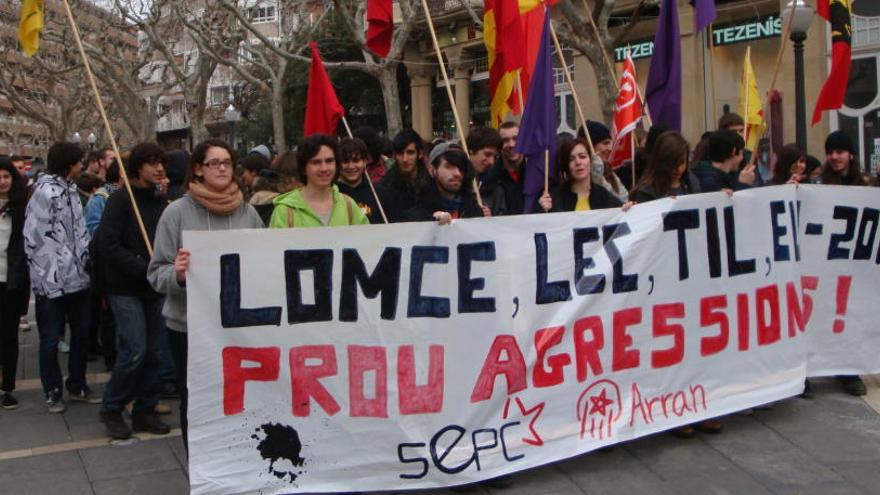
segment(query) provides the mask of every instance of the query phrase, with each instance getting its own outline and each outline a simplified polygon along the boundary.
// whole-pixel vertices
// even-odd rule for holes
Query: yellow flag
[[[43,0],[23,0],[22,5],[19,29],[19,41],[23,51],[28,56],[32,56],[39,50],[40,34],[44,26],[43,5]]]
[[[743,68],[738,112],[743,118],[745,122],[745,131],[746,149],[754,151],[757,149],[757,145],[767,126],[764,118],[764,114],[761,100],[755,75],[750,58],[750,47],[747,47]]]

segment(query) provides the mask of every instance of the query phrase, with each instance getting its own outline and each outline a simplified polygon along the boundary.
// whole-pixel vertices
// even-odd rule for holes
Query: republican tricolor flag
[[[612,149],[610,161],[613,168],[617,168],[623,165],[625,161],[633,159],[633,132],[642,116],[642,103],[640,99],[634,65],[628,52],[620,81],[618,96],[615,105],[615,112],[612,127]]]
[[[488,55],[491,124],[495,127],[502,123],[508,113],[518,114],[522,112],[518,100],[525,97],[517,94],[517,81],[521,70],[525,64],[525,49],[522,25],[518,0],[486,0],[484,4],[484,40]]]

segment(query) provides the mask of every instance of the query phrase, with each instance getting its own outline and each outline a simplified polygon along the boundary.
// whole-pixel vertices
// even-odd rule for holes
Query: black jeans
[[[188,453],[188,431],[187,418],[188,400],[187,377],[187,356],[188,348],[186,332],[179,332],[169,328],[167,331],[168,340],[172,357],[175,367],[176,384],[180,397],[179,411],[180,417],[180,424],[184,446]]]
[[[18,335],[19,329],[20,310],[19,306],[23,296],[20,291],[8,291],[6,283],[0,283],[0,368],[2,368],[2,384],[0,384],[0,390],[7,392],[13,391],[15,387],[19,349]]]

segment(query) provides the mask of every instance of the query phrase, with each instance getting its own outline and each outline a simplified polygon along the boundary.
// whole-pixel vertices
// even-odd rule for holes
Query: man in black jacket
[[[164,300],[162,295],[154,291],[147,281],[146,274],[150,258],[127,191],[122,189],[109,196],[98,232],[98,248],[105,266],[106,292],[116,321],[118,352],[111,378],[105,389],[100,417],[112,438],[121,439],[130,437],[131,431],[121,414],[127,403],[133,400],[132,425],[133,430],[166,435],[171,429],[161,421],[155,410],[158,400],[157,382],[159,362],[158,354],[161,332],[165,332],[165,323],[161,312]],[[165,199],[157,194],[157,186],[164,177],[165,153],[160,147],[152,143],[142,143],[134,148],[126,166],[136,203],[151,244],[161,215],[167,203]]]
[[[393,222],[397,219],[391,216],[395,211],[387,209],[388,201],[387,193],[381,184],[374,184],[372,189],[365,171],[369,153],[366,145],[360,138],[347,138],[340,141],[339,152],[339,173],[337,184],[340,192],[354,199],[357,204],[368,218],[371,224],[378,224],[385,223],[384,213],[387,217],[388,222]]]
[[[452,220],[460,218],[471,218],[484,216],[484,212],[479,206],[468,188],[470,178],[468,173],[470,162],[469,158],[462,150],[450,149],[441,155],[436,161],[436,169],[434,181],[427,185],[420,193],[417,206],[409,210],[406,215],[407,219],[414,221],[437,220],[442,224],[448,223]]]
[[[699,180],[702,192],[714,192],[724,190],[736,191],[750,188],[755,182],[755,165],[748,165],[740,171],[738,167],[743,157],[745,143],[742,137],[734,131],[728,130],[720,130],[711,134],[709,138],[708,159],[699,161],[690,169]]]
[[[491,197],[483,199],[490,203],[493,216],[500,216],[522,214],[524,209],[523,198],[523,176],[525,156],[515,151],[519,129],[519,125],[511,121],[506,121],[497,129],[501,139],[501,157],[489,171],[486,177],[487,188],[491,190]]]

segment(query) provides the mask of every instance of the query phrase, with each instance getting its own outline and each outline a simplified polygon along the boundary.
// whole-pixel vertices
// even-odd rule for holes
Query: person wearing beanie
[[[186,171],[189,160],[189,153],[185,150],[173,150],[166,153],[166,159],[167,163],[166,170],[166,174],[169,180],[168,190],[166,194],[166,198],[169,202],[180,198],[184,192],[183,185],[185,178]]]
[[[248,152],[248,156],[253,155],[257,155],[261,156],[271,163],[272,155],[271,151],[268,146],[262,144],[253,148]]]
[[[452,220],[462,218],[478,218],[484,216],[483,210],[477,203],[470,189],[470,180],[471,160],[462,150],[455,148],[449,148],[440,155],[435,157],[436,170],[434,179],[419,192],[417,205],[406,211],[405,217],[409,221],[423,221],[436,220],[442,225],[448,224]]]
[[[820,177],[820,183],[833,185],[856,186],[864,186],[869,184],[862,172],[855,158],[855,148],[850,137],[842,131],[838,130],[830,133],[825,142],[826,161]],[[866,388],[864,383],[858,375],[843,375],[837,377],[845,393],[855,396],[862,396],[866,394]],[[805,385],[805,393],[809,393],[810,388],[808,381]]]
[[[831,133],[827,138],[825,144],[826,161],[821,177],[821,183],[833,185],[868,185],[866,178],[862,173],[855,156],[855,148],[850,137],[842,131],[838,130]]]

